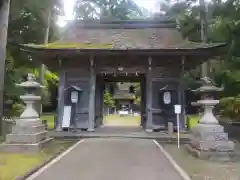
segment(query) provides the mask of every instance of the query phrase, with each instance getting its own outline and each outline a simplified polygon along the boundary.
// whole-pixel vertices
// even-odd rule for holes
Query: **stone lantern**
[[[20,117],[16,119],[16,125],[12,129],[12,133],[7,135],[6,136],[6,142],[0,145],[0,148],[2,151],[16,153],[35,153],[40,151],[44,144],[50,141],[52,139],[47,137],[47,131],[45,131],[45,126],[41,122],[39,115],[35,108],[36,102],[41,100],[41,97],[35,94],[38,89],[43,88],[38,82],[36,82],[33,74],[28,74],[27,81],[16,85],[26,90],[25,95],[20,96],[26,105],[24,110]]]
[[[202,99],[197,102],[198,105],[203,106],[204,112],[199,122],[196,126],[191,129],[192,136],[190,145],[188,145],[188,151],[195,156],[202,159],[217,160],[230,160],[234,153],[234,143],[228,140],[228,134],[224,132],[224,127],[220,125],[213,113],[213,109],[219,102],[219,100],[215,100],[213,97],[216,93],[224,90],[215,86],[209,78],[205,77],[206,78],[202,78],[202,86],[193,92],[199,93],[202,95]]]

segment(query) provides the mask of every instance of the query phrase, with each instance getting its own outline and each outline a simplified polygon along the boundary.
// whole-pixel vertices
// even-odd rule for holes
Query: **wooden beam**
[[[57,114],[56,129],[57,131],[61,131],[62,129],[61,125],[62,125],[63,114],[64,106],[64,98],[65,100],[64,95],[66,93],[64,93],[66,78],[66,73],[63,69],[61,65],[61,60],[59,60],[60,71],[59,80],[58,95],[58,99]]]
[[[185,68],[185,58],[187,57],[183,56],[181,58],[181,71],[179,84],[178,93],[178,105],[179,103],[182,107],[181,115],[180,120],[180,129],[184,129],[185,123],[185,100],[184,91],[185,93],[184,89],[183,84],[184,86],[183,81],[183,79],[185,71],[184,66]]]
[[[94,131],[95,125],[95,104],[96,88],[96,78],[95,65],[93,57],[91,55],[90,60],[90,86],[89,103],[89,122],[88,131]]]
[[[145,127],[146,123],[145,119],[146,121],[146,87],[145,89],[146,85],[146,81],[145,77],[141,77],[140,86],[141,90],[140,88],[141,94],[141,108],[140,106],[141,110],[141,126],[144,127]]]
[[[146,81],[147,86],[146,90],[147,96],[146,94],[147,99],[146,101],[147,105],[146,108],[147,108],[146,110],[147,116],[146,131],[148,132],[152,132],[153,130],[152,112],[152,59],[150,56],[148,59],[148,70],[146,79],[147,83]]]

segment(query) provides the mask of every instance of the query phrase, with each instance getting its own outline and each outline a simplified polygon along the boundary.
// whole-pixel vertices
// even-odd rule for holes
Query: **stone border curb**
[[[176,162],[168,152],[164,150],[164,148],[156,141],[158,140],[153,140],[153,143],[157,146],[167,159],[174,168],[184,180],[192,180],[189,176]]]
[[[54,138],[55,139],[77,139],[82,138],[86,139],[91,138],[122,138],[139,139],[148,139],[153,140],[158,139],[158,140],[163,142],[164,143],[168,143],[172,144],[172,143],[176,144],[177,142],[177,137],[165,137],[153,136],[152,137],[146,136],[127,135],[119,134],[111,134],[113,135],[104,134],[98,135],[100,134],[90,135],[84,135],[66,136],[55,136],[51,134]],[[190,138],[186,137],[182,137],[184,138],[180,138],[180,144],[190,144]]]
[[[48,164],[54,161],[54,160],[58,161],[63,157],[68,154],[71,150],[75,149],[78,145],[79,144],[85,140],[81,140],[77,142],[71,146],[67,149],[66,150],[57,152],[54,156],[43,162],[43,163],[27,172],[25,175],[21,176],[16,178],[15,180],[27,180],[25,179],[29,178],[36,173],[46,166]]]

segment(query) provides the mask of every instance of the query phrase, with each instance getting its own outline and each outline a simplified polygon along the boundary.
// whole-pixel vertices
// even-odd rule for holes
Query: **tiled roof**
[[[66,31],[62,37],[56,42],[45,45],[36,45],[32,44],[24,45],[23,49],[31,51],[31,49],[42,50],[48,49],[51,50],[62,50],[60,49],[69,50],[166,50],[183,50],[200,49],[216,47],[223,45],[223,43],[212,44],[196,43],[190,42],[183,39],[181,34],[173,23],[168,21],[153,21],[140,20],[138,21],[108,21],[104,22],[94,21],[87,22],[83,21],[73,23]]]
[[[160,49],[165,47],[172,46],[178,44],[182,44],[183,40],[180,33],[177,29],[171,28],[150,28],[128,29],[88,29],[84,28],[84,29],[78,28],[80,29],[74,29],[68,34],[60,40],[55,42],[55,44],[85,44],[87,49],[91,44],[93,49],[95,47],[99,48],[104,47],[108,47],[111,49]]]

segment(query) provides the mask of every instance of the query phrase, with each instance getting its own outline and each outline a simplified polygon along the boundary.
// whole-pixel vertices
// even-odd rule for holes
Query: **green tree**
[[[224,90],[221,96],[226,97],[221,102],[221,107],[225,107],[225,111],[228,115],[235,116],[239,116],[239,103],[240,81],[240,54],[238,50],[240,43],[240,5],[238,0],[229,0],[225,1],[217,0],[213,0],[207,4],[208,10],[208,14],[204,17],[207,19],[208,25],[206,29],[208,36],[206,41],[217,42],[227,42],[228,54],[224,55],[217,59],[212,59],[209,64],[210,76],[214,79],[218,86],[224,85]],[[201,6],[197,5],[193,6],[191,4],[179,5],[179,2],[165,8],[165,13],[171,17],[177,19],[181,31],[184,37],[190,40],[199,42],[201,39],[201,22],[200,16]],[[197,84],[195,79],[200,76],[200,69],[198,68],[192,71],[185,74],[185,81],[187,84],[187,86],[192,88],[200,85]],[[228,105],[230,102],[231,106]],[[176,11],[176,6],[178,7]]]
[[[125,20],[134,18],[139,17],[143,17],[142,9],[139,7],[137,5],[134,1],[130,0],[82,0],[78,0],[75,9],[76,19],[102,19],[121,20]]]
[[[39,44],[44,42],[44,37],[49,36],[49,39],[54,40],[57,35],[55,20],[57,16],[60,11],[60,1],[58,0],[49,1],[45,0],[41,1],[35,0],[23,0],[19,1],[13,0],[11,2],[9,17],[9,22],[8,31],[9,35],[7,39],[8,44],[7,45],[6,72],[5,82],[4,99],[6,103],[10,101],[13,104],[19,103],[19,97],[21,90],[15,87],[15,83],[19,82],[23,80],[27,73],[33,71],[37,66],[36,62],[32,61],[32,57],[25,53],[20,50],[18,44],[33,43]],[[47,10],[51,7],[53,13],[52,14],[50,19]],[[47,95],[48,90],[46,89],[44,93],[46,97],[50,95]],[[49,72],[44,76],[49,76]],[[52,81],[48,81],[46,82],[52,83]],[[47,87],[49,86],[45,83],[44,83]],[[56,76],[53,73],[52,76]]]
[[[107,89],[104,94],[104,105],[107,107],[114,107],[115,105],[115,101],[114,101],[112,96],[108,89]]]

